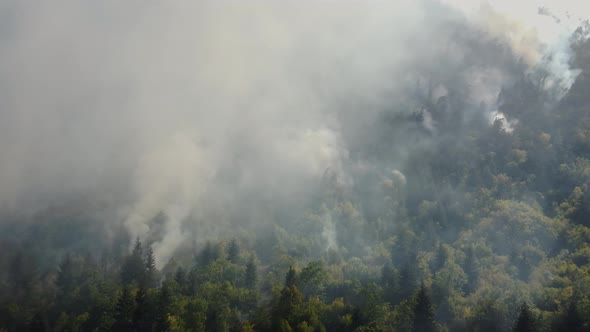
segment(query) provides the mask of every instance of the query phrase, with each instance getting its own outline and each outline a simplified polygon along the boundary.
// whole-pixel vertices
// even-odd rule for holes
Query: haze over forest
[[[574,0],[471,1],[465,0],[315,1],[167,1],[63,0],[41,3],[6,0],[0,4],[0,331],[590,331],[590,4]]]

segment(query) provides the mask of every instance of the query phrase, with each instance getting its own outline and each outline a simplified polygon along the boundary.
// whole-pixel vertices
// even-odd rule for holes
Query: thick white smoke
[[[493,7],[472,11],[465,3],[448,5],[437,1],[247,1],[114,1],[66,0],[38,3],[11,0],[0,3],[0,211],[32,210],[78,197],[104,201],[125,214],[124,223],[132,236],[146,237],[154,235],[153,219],[160,211],[167,215],[153,244],[160,266],[184,240],[218,234],[236,222],[264,222],[268,206],[302,199],[328,168],[343,169],[350,157],[348,142],[351,137],[364,137],[363,129],[385,105],[383,95],[401,95],[409,69],[436,66],[441,50],[447,50],[446,58],[460,65],[466,55],[449,47],[439,33],[441,25],[455,21],[474,26],[493,37],[507,40],[514,51],[528,61],[531,69],[541,65],[555,77],[555,84],[568,88],[577,74],[569,65],[570,55],[564,31],[547,37],[544,31],[529,29],[525,22]],[[473,73],[472,99],[493,104],[504,76],[491,71]],[[531,6],[525,13],[538,16],[538,8]],[[433,130],[436,124],[433,120],[427,124]],[[324,236],[332,238],[329,226]]]
[[[463,11],[468,18],[497,38],[507,40],[515,54],[521,57],[530,66],[531,70],[540,69],[547,71],[549,75],[544,88],[554,90],[557,98],[562,97],[572,85],[580,73],[579,69],[571,67],[573,54],[571,48],[571,38],[576,29],[586,20],[590,19],[590,3],[585,1],[569,0],[548,0],[544,1],[534,0],[511,1],[507,0],[483,0],[479,1],[461,0],[443,0],[447,3]]]

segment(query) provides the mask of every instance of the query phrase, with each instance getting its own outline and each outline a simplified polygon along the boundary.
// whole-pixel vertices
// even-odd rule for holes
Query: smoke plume
[[[493,118],[498,111],[497,98],[502,88],[517,80],[512,69],[524,67],[529,74],[544,72],[544,87],[556,101],[573,85],[579,70],[571,67],[572,54],[569,40],[577,24],[555,18],[568,8],[560,2],[544,7],[529,1],[508,12],[501,2],[472,6],[470,1],[262,1],[68,1],[33,3],[11,0],[0,3],[0,211],[33,211],[79,199],[103,202],[121,216],[120,220],[104,220],[105,224],[122,223],[132,237],[150,238],[161,266],[183,242],[226,236],[235,224],[247,227],[265,225],[308,203],[329,168],[344,180],[341,186],[356,186],[364,173],[357,165],[375,163],[371,168],[406,184],[406,176],[395,169],[406,159],[407,151],[419,146],[408,143],[387,162],[377,163],[359,151],[368,145],[383,111],[394,104],[411,105],[404,109],[423,111],[422,126],[436,136],[438,123],[430,109],[412,106],[407,92],[417,93],[433,104],[451,98],[458,84],[465,87],[472,115]],[[336,247],[334,223],[330,218],[323,233],[330,248]],[[507,123],[517,124],[517,119],[506,119]]]

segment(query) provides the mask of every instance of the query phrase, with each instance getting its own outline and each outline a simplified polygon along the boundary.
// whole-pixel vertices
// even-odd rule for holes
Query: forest
[[[344,331],[590,331],[590,37],[590,24],[581,24],[568,39],[571,55],[566,64],[576,72],[569,83],[549,66],[532,66],[505,41],[458,18],[456,12],[436,7],[440,12],[428,31],[442,31],[442,45],[433,45],[430,52],[405,61],[407,66],[376,82],[382,87],[354,85],[322,90],[322,98],[330,98],[330,109],[338,108],[338,144],[346,147],[346,153],[325,163],[312,164],[313,176],[303,172],[302,156],[332,155],[330,142],[320,152],[295,144],[282,144],[283,133],[251,127],[227,141],[208,140],[194,145],[211,152],[206,159],[219,161],[206,183],[183,174],[208,174],[207,167],[187,162],[184,137],[162,148],[166,152],[183,146],[179,153],[147,154],[158,161],[139,170],[141,183],[132,194],[123,193],[131,173],[98,175],[105,195],[65,184],[82,178],[75,168],[102,164],[102,141],[82,147],[98,157],[69,164],[67,158],[84,159],[73,142],[63,150],[52,150],[52,130],[38,136],[49,152],[34,160],[0,161],[0,200],[0,331],[275,331],[279,332]],[[31,168],[17,179],[29,185],[9,204],[3,191],[18,188],[9,180],[24,161],[42,168],[59,167],[69,171],[39,175]],[[89,119],[68,113],[55,146],[65,146],[61,138],[92,137],[95,128],[63,129]],[[14,160],[20,157],[8,146],[22,147],[18,134],[0,125],[0,152]],[[308,118],[263,116],[253,111],[250,116],[272,126],[284,121],[307,122]],[[331,142],[330,129],[311,131],[302,140],[316,147],[320,138]],[[121,162],[133,147],[105,139],[106,146],[124,146],[108,157]],[[186,120],[174,125],[154,120],[159,126],[140,124],[156,138],[164,131]],[[36,186],[41,177],[45,184],[62,175],[68,181]],[[231,118],[240,113],[227,113],[221,121],[242,122]],[[351,92],[368,93],[380,94],[370,100]],[[277,153],[269,142],[276,142],[287,151]],[[0,112],[0,121],[20,122]],[[20,106],[2,101],[1,110]],[[143,186],[145,173],[149,184],[163,182],[162,186]],[[203,194],[186,190],[202,184]],[[292,138],[291,127],[279,127]],[[52,163],[56,154],[67,161]],[[13,91],[2,79],[0,87]],[[210,133],[199,125],[195,131]],[[184,98],[179,91],[170,97]],[[207,113],[200,121],[215,117]],[[250,108],[244,100],[235,103]]]

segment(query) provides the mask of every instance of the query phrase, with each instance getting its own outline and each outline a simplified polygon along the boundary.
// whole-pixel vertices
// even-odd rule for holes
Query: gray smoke
[[[233,224],[258,225],[273,222],[278,207],[295,208],[315,189],[328,168],[350,179],[349,171],[357,161],[351,154],[355,143],[368,135],[367,128],[393,100],[402,100],[406,90],[425,74],[435,78],[436,85],[429,98],[446,97],[447,73],[436,68],[466,68],[474,53],[456,40],[457,25],[507,45],[510,54],[522,57],[531,71],[541,68],[551,76],[547,88],[558,87],[562,91],[570,87],[578,72],[569,66],[571,56],[568,43],[547,44],[532,31],[524,30],[491,8],[485,9],[487,19],[480,22],[458,6],[432,0],[414,1],[228,1],[59,1],[39,3],[11,0],[0,3],[0,210],[5,212],[37,210],[74,199],[98,200],[115,209],[122,218],[104,223],[123,223],[133,237],[153,237],[159,266],[185,241],[223,235]],[[501,86],[513,79],[500,59],[483,64],[473,63],[460,76],[470,83],[468,93],[474,105],[484,102],[491,115]],[[333,247],[333,223],[326,221],[327,247]],[[424,125],[434,132],[437,123],[427,116]],[[160,224],[152,221],[161,211],[166,216]],[[394,172],[391,178],[406,180],[403,174]]]

